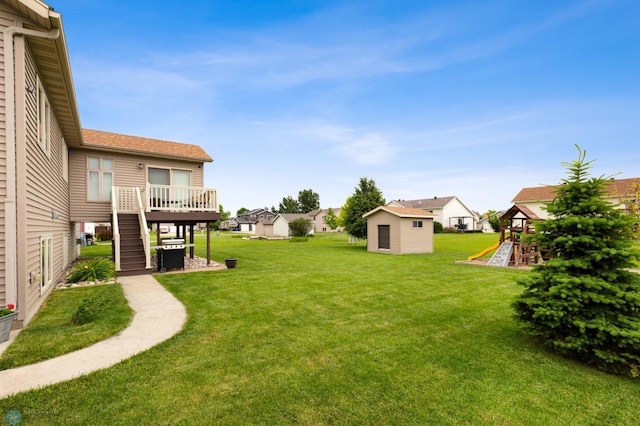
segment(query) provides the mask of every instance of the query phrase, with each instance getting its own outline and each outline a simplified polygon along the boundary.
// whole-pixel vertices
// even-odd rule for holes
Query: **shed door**
[[[390,249],[390,225],[378,225],[378,249]]]

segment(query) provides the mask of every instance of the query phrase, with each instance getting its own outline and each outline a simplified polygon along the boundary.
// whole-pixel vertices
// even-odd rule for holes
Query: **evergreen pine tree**
[[[541,338],[545,344],[561,353],[581,360],[606,371],[636,377],[640,376],[640,275],[627,270],[640,255],[632,243],[634,219],[606,200],[608,177],[589,177],[588,171],[593,161],[585,161],[586,153],[578,147],[578,160],[563,164],[568,170],[568,177],[557,187],[555,199],[547,204],[549,219],[539,224],[534,239],[543,247],[550,249],[554,257],[545,263],[537,266],[527,277],[517,280],[526,289],[514,302],[515,317],[527,332]]]

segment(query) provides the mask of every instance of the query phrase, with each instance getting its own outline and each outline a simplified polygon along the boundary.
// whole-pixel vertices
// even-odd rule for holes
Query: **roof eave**
[[[107,146],[91,144],[85,142],[80,148],[90,149],[91,150],[105,152],[117,152],[127,154],[134,154],[157,158],[169,158],[179,160],[202,163],[212,163],[214,160],[210,157],[204,158],[200,158],[185,156],[174,155],[166,153],[157,153],[148,151]]]
[[[80,146],[83,140],[80,119],[66,41],[61,15],[39,0],[10,0],[10,4],[34,21],[38,26],[24,26],[35,30],[45,30],[59,29],[60,36],[53,40],[38,37],[26,36],[35,60],[39,65],[40,71],[39,75],[47,89],[48,99],[56,114],[65,142],[70,146]],[[44,64],[50,63],[55,69],[49,72]]]

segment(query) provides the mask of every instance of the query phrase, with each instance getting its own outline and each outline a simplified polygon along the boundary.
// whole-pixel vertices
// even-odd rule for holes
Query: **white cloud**
[[[366,134],[361,136],[357,136],[345,142],[338,147],[340,152],[356,164],[363,165],[379,165],[387,163],[395,157],[396,151],[392,144],[382,136],[377,134]]]

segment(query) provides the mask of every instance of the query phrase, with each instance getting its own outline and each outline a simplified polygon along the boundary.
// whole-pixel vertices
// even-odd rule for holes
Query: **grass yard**
[[[345,234],[323,234],[301,243],[239,239],[224,235],[212,238],[214,261],[233,255],[239,258],[236,270],[158,275],[158,280],[187,306],[189,318],[184,330],[168,341],[114,367],[71,381],[0,400],[0,414],[12,409],[20,410],[25,424],[481,424],[535,425],[636,424],[640,386],[631,379],[607,375],[553,354],[522,333],[511,318],[510,302],[520,291],[513,278],[528,271],[455,264],[495,242],[497,234],[438,234],[434,254],[397,256],[367,253],[364,242],[349,246]],[[204,248],[199,238],[197,253],[204,257]]]
[[[46,300],[45,305],[30,323],[0,357],[0,370],[12,368],[45,360],[89,346],[106,338],[116,334],[126,328],[132,318],[133,314],[126,301],[122,288],[119,284],[104,285],[61,290],[57,290]],[[75,325],[71,323],[72,316],[85,299],[100,297],[110,301],[108,305],[95,321],[80,325]]]
[[[110,242],[99,242],[90,246],[86,246],[82,247],[81,253],[83,258],[102,257],[112,257],[112,246]]]

